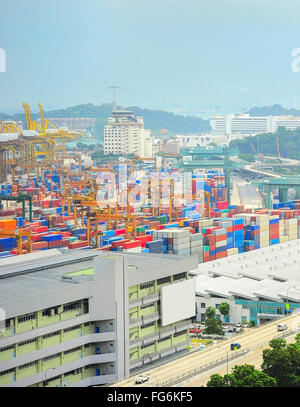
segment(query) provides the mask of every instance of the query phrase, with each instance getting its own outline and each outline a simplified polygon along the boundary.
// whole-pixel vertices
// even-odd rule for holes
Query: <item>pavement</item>
[[[150,376],[149,381],[138,385],[134,385],[134,378],[137,374],[121,382],[112,385],[112,387],[141,387],[172,386],[172,381],[177,385],[196,386],[205,385],[211,374],[216,373],[225,374],[227,367],[227,357],[230,358],[234,352],[241,354],[231,362],[228,362],[228,368],[237,364],[249,363],[259,367],[262,360],[261,358],[262,350],[267,347],[270,340],[277,337],[282,337],[293,330],[293,334],[287,338],[291,341],[295,336],[296,332],[300,330],[300,313],[292,313],[294,314],[282,319],[277,319],[273,322],[254,328],[247,329],[243,333],[225,341],[212,346],[205,350],[194,351],[186,356],[157,367],[150,368],[144,372]],[[237,351],[230,351],[230,345],[233,341],[241,344],[241,349]],[[288,331],[280,332],[277,331],[277,324],[281,322],[288,326]],[[200,373],[196,371],[208,365],[205,372]],[[239,353],[248,350],[248,353]],[[219,363],[218,367],[214,366]]]

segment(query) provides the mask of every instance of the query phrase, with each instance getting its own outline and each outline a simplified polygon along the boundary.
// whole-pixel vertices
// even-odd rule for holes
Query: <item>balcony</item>
[[[145,305],[152,302],[159,300],[160,296],[159,298],[159,293],[152,293],[147,295],[143,297],[142,296],[142,301],[143,305]]]
[[[149,323],[155,321],[159,319],[159,314],[157,311],[151,314],[142,316],[143,324]]]
[[[129,299],[129,307],[131,307],[129,308],[138,306],[142,305],[142,299],[140,298],[132,298],[134,299]]]
[[[143,358],[136,358],[138,359],[134,359],[130,361],[129,366],[130,364],[130,369],[134,369],[135,368],[143,365]]]
[[[132,328],[142,325],[142,318],[136,318],[132,319],[129,319],[129,327]]]
[[[130,349],[137,346],[141,346],[142,344],[142,338],[133,338],[135,339],[130,339],[129,342],[129,349]]]
[[[159,332],[159,338],[162,339],[166,337],[175,333],[175,327],[171,326],[172,327],[162,328]]]
[[[187,349],[185,348],[189,345],[189,341],[187,340],[185,341],[180,343],[176,345],[175,344],[176,350],[177,351],[181,351],[179,350]]]
[[[192,325],[191,321],[189,320],[190,321],[183,322],[175,325],[175,331],[176,333],[181,331],[185,329],[189,329]]]
[[[159,334],[158,332],[154,332],[141,338],[143,341],[143,345],[144,345],[151,342],[159,339]]]
[[[112,383],[116,381],[116,374],[100,374],[99,376],[95,376],[89,377],[77,382],[70,385],[67,387],[83,387],[94,386]]]

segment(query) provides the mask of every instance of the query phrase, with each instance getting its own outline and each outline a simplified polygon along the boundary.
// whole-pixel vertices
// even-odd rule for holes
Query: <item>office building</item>
[[[132,112],[125,110],[113,110],[112,117],[108,118],[108,122],[104,129],[104,154],[112,153],[121,155],[134,154],[139,157],[144,158],[152,158],[152,148],[153,140],[150,133],[150,130],[144,128],[143,117],[137,117],[135,118]]]

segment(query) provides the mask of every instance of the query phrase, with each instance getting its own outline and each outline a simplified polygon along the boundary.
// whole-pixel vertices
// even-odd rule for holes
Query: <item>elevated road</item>
[[[263,348],[267,347],[270,340],[283,335],[290,334],[295,335],[300,329],[300,313],[293,313],[292,315],[277,320],[256,328],[250,328],[245,332],[232,338],[212,346],[205,350],[192,352],[186,356],[155,368],[149,368],[145,374],[149,374],[150,378],[147,383],[136,385],[134,383],[134,378],[137,374],[121,382],[111,385],[114,387],[167,386],[178,385],[189,378],[189,383],[193,382],[190,378],[194,376],[196,380],[201,380],[199,373],[199,368],[202,371],[201,376],[206,374],[209,378],[213,372],[221,372],[225,365],[227,369],[227,358],[230,359],[234,354],[234,352],[238,352],[236,357],[232,364],[252,363],[251,360],[256,361],[254,364],[259,363],[259,357],[261,357],[261,352]],[[277,324],[281,322],[287,324],[288,328],[288,332],[279,333],[277,330]],[[230,344],[234,342],[238,342],[242,345],[240,351],[230,351]]]

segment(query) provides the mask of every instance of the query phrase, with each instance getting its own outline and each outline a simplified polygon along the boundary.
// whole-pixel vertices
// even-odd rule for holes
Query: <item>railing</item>
[[[223,364],[240,357],[244,354],[248,353],[251,349],[244,349],[246,350],[236,351],[232,356],[228,357],[223,357],[212,362],[208,363],[203,366],[189,370],[177,376],[172,377],[169,379],[165,381],[161,382],[157,382],[157,386],[159,387],[163,387],[173,385],[177,383],[179,383],[197,374],[203,373],[215,367]]]
[[[157,318],[158,320],[159,314],[157,311],[151,314],[142,316],[143,322],[143,323],[151,320],[154,318],[155,319]]]

